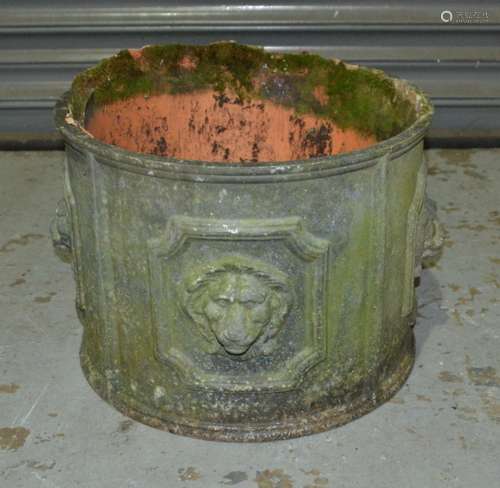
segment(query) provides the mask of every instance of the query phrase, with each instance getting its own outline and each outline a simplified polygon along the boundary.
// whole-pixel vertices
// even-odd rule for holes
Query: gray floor
[[[86,384],[77,362],[81,329],[73,308],[74,286],[70,267],[55,257],[48,236],[48,224],[62,191],[61,153],[0,153],[0,487],[84,488],[156,488],[236,486],[240,488],[303,488],[480,487],[494,488],[500,485],[500,150],[450,151],[427,151],[430,167],[430,193],[439,203],[439,214],[447,233],[444,257],[435,268],[425,271],[419,291],[419,320],[416,330],[418,349],[417,364],[408,382],[392,401],[353,423],[331,432],[295,440],[257,445],[221,444],[178,437],[128,420],[97,397]]]

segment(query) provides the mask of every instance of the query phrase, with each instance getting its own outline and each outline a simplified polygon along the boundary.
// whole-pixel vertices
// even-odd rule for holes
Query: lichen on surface
[[[341,128],[352,128],[366,135],[373,135],[380,141],[395,135],[410,126],[416,119],[415,105],[397,89],[392,80],[381,72],[349,66],[340,61],[326,59],[318,55],[306,53],[295,54],[269,53],[262,49],[229,42],[223,42],[207,45],[190,45],[176,44],[147,46],[138,51],[124,50],[78,75],[72,85],[70,95],[71,116],[83,127],[87,105],[90,101],[94,108],[141,94],[148,96],[166,93],[187,93],[200,90],[211,89],[223,94],[227,91],[235,93],[243,100],[269,100],[291,108],[299,115],[310,114],[330,120]]]

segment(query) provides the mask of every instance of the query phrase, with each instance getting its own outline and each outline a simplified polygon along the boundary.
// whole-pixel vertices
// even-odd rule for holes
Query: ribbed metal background
[[[381,68],[394,75],[411,80],[429,93],[437,109],[430,135],[434,140],[500,141],[500,1],[469,2],[391,1],[369,1],[353,3],[291,1],[276,3],[227,1],[223,4],[207,1],[151,1],[85,0],[41,2],[34,0],[3,0],[0,6],[0,142],[53,137],[52,108],[56,98],[65,90],[76,73],[123,48],[170,42],[203,43],[229,39],[264,46],[268,49],[290,51],[307,50],[361,64]],[[450,10],[455,18],[447,23],[441,20],[442,10]]]

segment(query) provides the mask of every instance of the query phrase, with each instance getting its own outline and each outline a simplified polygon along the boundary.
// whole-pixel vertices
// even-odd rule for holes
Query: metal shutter
[[[294,1],[272,3],[227,1],[223,4],[207,1],[142,1],[84,0],[43,2],[34,0],[4,0],[0,6],[0,144],[51,141],[55,143],[51,109],[56,98],[65,90],[76,73],[123,48],[170,42],[203,43],[229,39],[277,50],[307,50],[357,63],[381,68],[394,75],[411,80],[430,94],[437,110],[430,134],[430,141],[482,145],[500,143],[500,5],[497,1],[470,2],[392,1],[367,1],[348,4],[331,1],[302,2]]]

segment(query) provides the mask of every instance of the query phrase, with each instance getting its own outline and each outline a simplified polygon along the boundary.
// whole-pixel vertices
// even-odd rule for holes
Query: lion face
[[[186,311],[201,329],[203,336],[212,342],[214,338],[227,354],[244,358],[250,356],[249,351],[255,348],[266,354],[266,347],[282,326],[290,305],[291,299],[284,283],[268,275],[247,266],[226,265],[221,269],[211,270],[188,287],[188,295],[185,306]]]
[[[208,285],[207,290],[207,298],[204,311],[212,331],[225,350],[231,354],[244,354],[263,332],[265,327],[271,319],[272,311],[270,293],[261,287],[258,279],[253,276],[228,273]]]

